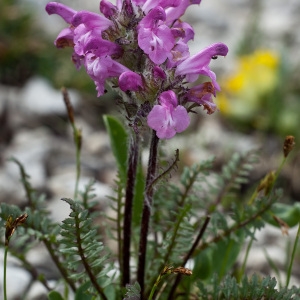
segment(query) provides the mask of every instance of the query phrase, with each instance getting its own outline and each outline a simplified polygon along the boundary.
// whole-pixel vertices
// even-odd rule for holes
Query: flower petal
[[[60,3],[54,2],[49,2],[46,6],[46,10],[49,15],[56,14],[62,17],[67,23],[71,24],[73,16],[78,12],[67,6]]]

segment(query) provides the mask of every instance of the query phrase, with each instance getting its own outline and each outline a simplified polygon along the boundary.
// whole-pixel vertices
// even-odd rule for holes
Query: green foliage
[[[267,222],[275,226],[279,226],[277,222],[276,223],[272,215],[275,215],[286,223],[289,227],[293,227],[299,223],[300,217],[300,204],[296,202],[294,204],[276,203],[273,205],[271,211],[270,209],[270,214],[267,215],[265,219]]]
[[[231,274],[246,237],[254,238],[254,232],[264,226],[265,220],[269,220],[273,213],[283,218],[285,214],[293,216],[298,213],[297,206],[281,206],[277,203],[281,196],[280,191],[271,191],[267,196],[259,195],[249,201],[240,197],[241,187],[245,184],[257,157],[254,151],[242,154],[234,154],[232,158],[222,169],[220,174],[214,170],[214,159],[212,158],[183,170],[178,182],[174,183],[166,180],[166,175],[176,167],[177,157],[166,169],[161,171],[153,181],[156,185],[150,232],[151,238],[148,243],[147,255],[146,290],[145,295],[149,294],[159,275],[166,265],[174,266],[172,270],[191,262],[193,266],[193,275],[182,278],[183,274],[169,274],[168,284],[158,283],[156,290],[161,299],[187,299],[196,293],[195,283],[199,290],[198,299],[207,299],[277,299],[281,297],[293,297],[300,292],[295,288],[275,290],[276,280],[268,277],[263,279],[254,276],[249,279],[245,276],[239,283]],[[77,201],[70,199],[61,199],[69,204],[71,211],[70,215],[60,224],[53,222],[46,207],[45,197],[37,194],[30,184],[29,178],[20,162],[13,158],[19,168],[28,203],[24,210],[29,215],[26,223],[18,229],[9,248],[10,253],[19,259],[27,270],[33,274],[50,290],[44,276],[38,273],[26,259],[26,252],[39,241],[43,242],[64,279],[73,291],[76,299],[140,299],[140,287],[138,283],[128,285],[126,295],[122,296],[122,290],[119,285],[120,279],[114,262],[122,263],[124,204],[125,191],[124,178],[120,175],[115,182],[115,196],[109,198],[114,215],[106,216],[104,221],[106,232],[101,234],[96,224],[97,220],[105,215],[95,211],[96,203],[93,199],[93,181],[87,185]],[[2,234],[5,223],[9,216],[16,218],[24,212],[15,206],[1,203],[0,222]],[[118,246],[117,256],[110,255],[102,242],[106,238],[114,239]],[[134,235],[132,241],[132,257],[137,260],[138,222],[133,220],[137,224],[133,229]],[[49,300],[63,299],[59,293],[53,291],[48,294]],[[144,176],[141,171],[140,180],[142,184]],[[141,196],[143,188],[139,187]],[[114,148],[119,144],[116,140]],[[119,175],[122,168],[120,163]]]
[[[165,264],[180,265],[184,266],[188,259],[194,260],[193,276],[182,282],[185,292],[192,287],[185,282],[200,279],[210,279],[213,273],[217,273],[220,279],[228,273],[236,262],[239,253],[246,237],[253,236],[253,228],[260,229],[264,224],[261,218],[280,197],[280,193],[273,194],[269,197],[259,197],[253,204],[242,202],[239,198],[241,186],[247,183],[247,178],[257,159],[256,152],[251,151],[243,154],[234,154],[230,161],[222,169],[221,175],[213,172],[213,158],[200,164],[196,164],[189,168],[184,169],[180,179],[180,185],[171,183],[164,184],[162,188],[157,191],[154,207],[153,218],[153,230],[154,240],[149,243],[149,273],[148,284],[150,288],[154,283],[156,277]],[[210,221],[199,243],[194,246],[195,236],[200,234],[207,212],[209,212]],[[171,286],[165,287],[162,298],[167,297]]]
[[[208,299],[222,300],[237,299],[241,300],[254,299],[300,299],[300,289],[295,287],[289,288],[283,288],[279,291],[276,287],[277,283],[275,278],[271,278],[270,276],[263,278],[258,277],[255,273],[251,278],[243,277],[242,281],[239,285],[235,278],[228,275],[224,279],[220,284],[218,276],[213,276],[210,282],[206,285],[201,282],[198,282],[198,287],[200,291],[197,299],[205,300]]]
[[[77,202],[71,199],[64,198],[62,200],[68,203],[72,211],[69,218],[65,219],[62,224],[60,234],[63,237],[59,240],[60,246],[60,252],[64,254],[68,269],[71,275],[69,277],[77,282],[90,282],[90,289],[91,293],[98,293],[103,296],[104,294],[104,287],[110,284],[110,278],[106,276],[108,270],[105,264],[107,263],[108,256],[104,250],[104,246],[99,237],[93,221],[89,215],[89,211],[85,209]]]
[[[141,290],[139,284],[137,282],[132,285],[128,285],[126,286],[127,292],[125,296],[124,300],[139,300],[140,298],[140,294]]]

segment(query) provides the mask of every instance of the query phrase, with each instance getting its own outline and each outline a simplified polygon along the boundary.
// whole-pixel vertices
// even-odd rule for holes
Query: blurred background
[[[61,221],[68,213],[67,205],[58,200],[63,197],[72,197],[75,178],[75,153],[72,134],[68,121],[60,90],[63,86],[68,88],[75,111],[76,123],[83,131],[81,187],[93,177],[96,181],[96,193],[100,203],[105,203],[106,196],[111,194],[115,172],[115,164],[110,150],[109,141],[103,126],[102,115],[106,113],[121,114],[115,103],[115,95],[111,92],[97,99],[94,83],[82,70],[77,71],[71,60],[72,49],[59,50],[52,44],[57,35],[66,25],[57,15],[48,16],[44,9],[47,0],[2,0],[0,11],[0,201],[22,205],[27,202],[19,180],[18,168],[7,159],[14,156],[23,163],[34,187],[45,194],[54,218]],[[277,168],[281,161],[283,141],[286,135],[295,135],[296,147],[280,177],[279,184],[285,191],[284,203],[294,203],[300,200],[300,158],[299,154],[300,126],[300,0],[226,0],[202,0],[200,7],[192,5],[183,19],[192,24],[195,31],[195,40],[190,43],[191,55],[210,44],[220,42],[227,44],[230,50],[227,57],[212,61],[211,68],[216,74],[222,89],[217,95],[216,101],[219,109],[214,115],[207,115],[199,109],[197,115],[193,116],[192,125],[186,133],[177,135],[174,139],[163,143],[166,152],[172,154],[176,148],[180,148],[182,164],[191,164],[206,158],[212,154],[216,156],[216,169],[229,158],[233,151],[244,151],[260,147],[262,159],[252,175],[251,182],[256,183],[268,172]],[[84,1],[66,0],[62,2],[78,10],[90,10],[98,12],[99,2],[95,0]],[[280,251],[275,247],[269,249],[280,264],[285,264]],[[41,256],[32,255],[42,267],[45,263]],[[261,269],[265,256],[260,261],[256,253],[255,261]],[[28,288],[28,280],[22,279],[19,284],[27,282],[24,286]],[[48,271],[51,278],[55,272]],[[274,235],[278,237],[278,229]]]

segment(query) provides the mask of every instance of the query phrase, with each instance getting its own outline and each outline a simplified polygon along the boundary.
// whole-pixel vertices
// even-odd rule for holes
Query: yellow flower
[[[244,118],[252,116],[260,106],[262,97],[267,93],[273,90],[277,84],[278,74],[279,58],[278,54],[270,50],[258,50],[251,54],[242,56],[238,60],[237,69],[235,73],[221,81],[222,96],[218,95],[218,106],[223,113],[226,114]]]

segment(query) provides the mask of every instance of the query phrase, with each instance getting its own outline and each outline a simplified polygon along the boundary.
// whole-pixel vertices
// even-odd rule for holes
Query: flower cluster
[[[188,126],[190,121],[188,113],[189,109],[188,102],[194,102],[189,107],[202,106],[210,114],[216,110],[216,106],[213,101],[213,97],[220,88],[216,80],[216,74],[208,68],[210,61],[218,56],[227,56],[228,47],[222,43],[215,43],[204,49],[196,55],[190,56],[189,49],[187,44],[194,36],[193,28],[186,22],[182,22],[180,18],[191,4],[200,4],[201,0],[117,0],[115,6],[107,0],[101,0],[100,5],[100,14],[87,11],[76,11],[60,3],[53,2],[47,3],[46,10],[49,14],[57,14],[69,24],[68,28],[62,30],[55,41],[55,45],[60,49],[70,45],[74,50],[72,59],[77,68],[84,66],[89,76],[94,80],[99,97],[105,93],[105,83],[117,89],[123,94],[124,102],[135,105],[137,114],[147,117],[148,126],[156,131],[158,137],[162,139],[172,138],[176,133],[184,131]],[[187,83],[196,81],[199,75],[208,76],[211,81],[190,88],[186,87]],[[142,110],[147,106],[147,111]]]

